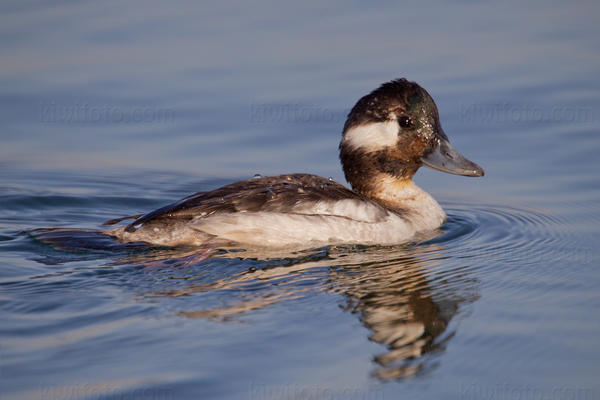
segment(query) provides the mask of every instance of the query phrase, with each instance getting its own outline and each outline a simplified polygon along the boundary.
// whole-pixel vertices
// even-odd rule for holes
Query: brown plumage
[[[289,174],[276,176],[255,178],[236,182],[208,192],[199,192],[186,197],[179,201],[158,209],[145,215],[120,218],[105,222],[105,225],[111,225],[128,218],[138,218],[125,227],[125,232],[134,233],[141,224],[149,226],[153,223],[163,225],[167,223],[181,222],[200,216],[207,217],[216,213],[257,212],[288,212],[296,205],[301,203],[308,204],[323,201],[337,201],[347,199],[371,202],[368,199],[336,182],[319,176],[307,174]]]
[[[340,158],[346,178],[353,190],[331,180],[308,174],[294,174],[254,178],[233,183],[211,191],[196,193],[147,214],[115,219],[104,224],[111,225],[126,219],[136,219],[127,225],[110,229],[103,232],[125,242],[141,241],[164,245],[219,243],[250,244],[273,246],[302,246],[308,243],[397,243],[411,238],[417,233],[437,228],[444,222],[445,214],[437,202],[413,183],[411,178],[422,164],[447,172],[481,177],[483,170],[463,157],[451,147],[441,127],[436,106],[430,95],[416,83],[399,79],[384,84],[359,100],[348,115],[340,144]]]

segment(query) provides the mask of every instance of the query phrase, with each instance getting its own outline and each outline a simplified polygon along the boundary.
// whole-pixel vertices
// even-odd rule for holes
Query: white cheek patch
[[[374,123],[369,123],[352,128],[346,132],[341,143],[348,146],[353,149],[360,149],[366,152],[372,152],[382,150],[391,146],[395,146],[397,142],[399,127],[396,120]]]

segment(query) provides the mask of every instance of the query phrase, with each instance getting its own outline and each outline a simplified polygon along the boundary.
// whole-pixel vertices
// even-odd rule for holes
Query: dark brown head
[[[416,83],[401,78],[384,84],[358,101],[349,114],[345,124],[340,149],[340,157],[347,181],[358,191],[365,191],[372,187],[374,180],[382,176],[390,176],[399,180],[411,178],[422,164],[445,172],[469,176],[483,176],[482,168],[465,158],[451,146],[441,126],[436,105],[430,95]]]

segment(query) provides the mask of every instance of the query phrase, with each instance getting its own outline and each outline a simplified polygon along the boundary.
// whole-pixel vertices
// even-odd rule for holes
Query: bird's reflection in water
[[[425,267],[413,257],[403,257],[364,267],[354,266],[333,272],[336,288],[347,297],[347,304],[345,309],[359,315],[362,324],[373,332],[368,339],[386,346],[387,351],[376,356],[375,360],[380,367],[375,372],[376,376],[383,379],[393,379],[411,377],[424,367],[422,356],[443,345],[437,340],[445,331],[449,321],[456,311],[457,304],[446,305],[443,309],[434,301],[432,289],[428,281]],[[451,313],[443,312],[449,305]]]
[[[415,245],[402,247],[382,248],[332,247],[315,252],[300,253],[275,264],[267,262],[258,269],[254,267],[219,278],[172,289],[153,291],[150,296],[178,297],[226,289],[235,289],[245,292],[243,287],[253,287],[243,299],[225,307],[179,312],[183,317],[227,320],[245,312],[262,308],[279,302],[308,296],[315,291],[339,294],[345,298],[342,309],[357,315],[364,326],[371,331],[369,339],[384,346],[386,350],[374,356],[377,367],[373,375],[383,380],[410,378],[434,363],[430,355],[442,350],[453,333],[446,331],[451,318],[456,314],[461,303],[472,301],[476,298],[473,282],[468,279],[468,269],[440,264],[439,260],[444,258],[444,249],[439,245]],[[223,253],[216,257],[239,258],[241,263],[248,263],[239,256],[261,259],[281,259],[281,254]],[[205,253],[179,257],[183,265],[216,255]],[[147,261],[146,266],[155,267],[161,260]]]
[[[452,267],[452,260],[446,261],[445,249],[440,243],[389,247],[330,247],[313,251],[269,253],[265,250],[227,251],[210,248],[201,249],[195,248],[149,248],[143,244],[118,244],[95,232],[57,229],[33,231],[32,236],[44,243],[51,244],[55,249],[84,253],[86,258],[93,257],[89,250],[100,250],[96,257],[105,257],[107,252],[125,252],[113,257],[112,265],[142,265],[150,275],[154,271],[161,271],[160,290],[152,283],[144,297],[176,297],[227,290],[231,293],[241,293],[242,299],[221,307],[179,312],[181,316],[193,318],[206,318],[223,321],[244,313],[280,302],[309,296],[316,291],[341,295],[345,299],[341,309],[357,315],[364,326],[371,331],[369,339],[384,346],[386,350],[373,357],[378,366],[373,375],[384,380],[410,378],[426,368],[431,355],[437,350],[441,351],[453,333],[447,331],[450,321],[456,314],[461,303],[473,301],[476,297],[476,287],[466,266]],[[233,269],[225,269],[210,263],[220,259],[228,259]]]

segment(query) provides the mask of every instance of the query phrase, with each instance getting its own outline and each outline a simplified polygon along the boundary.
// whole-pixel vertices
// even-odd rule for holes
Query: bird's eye
[[[413,122],[410,117],[405,116],[401,116],[403,117],[398,118],[398,122],[400,127],[405,128],[412,128],[413,126]]]

